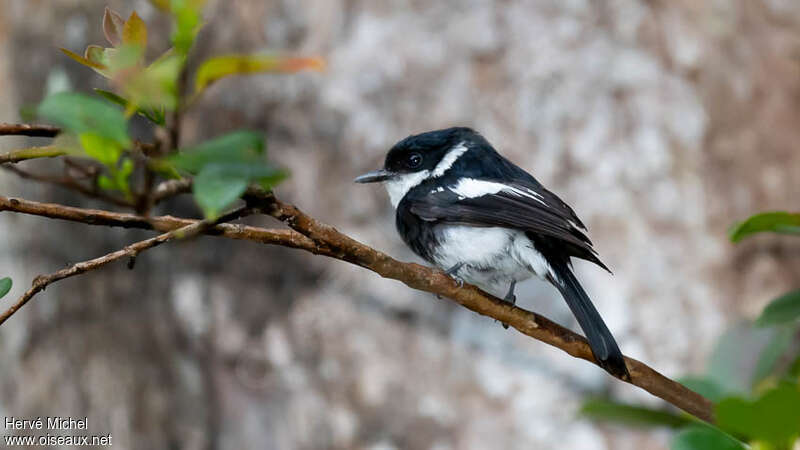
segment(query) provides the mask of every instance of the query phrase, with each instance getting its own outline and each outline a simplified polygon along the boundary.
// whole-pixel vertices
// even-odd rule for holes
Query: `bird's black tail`
[[[550,264],[557,278],[550,280],[561,293],[585,334],[596,360],[601,367],[614,376],[625,379],[630,377],[622,354],[614,338],[579,282],[566,262]]]

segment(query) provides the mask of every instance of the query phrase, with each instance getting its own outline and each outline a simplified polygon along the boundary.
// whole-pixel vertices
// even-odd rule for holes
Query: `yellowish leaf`
[[[77,54],[69,50],[64,48],[60,48],[61,51],[74,60],[86,66],[99,70],[106,70],[106,66],[105,66],[86,57]]]
[[[150,3],[154,6],[160,10],[165,12],[169,12],[171,8],[170,7],[170,0],[150,0]]]
[[[305,70],[324,70],[324,61],[320,58],[297,58],[277,56],[257,55],[240,55],[234,54],[215,57],[205,61],[198,70],[195,81],[195,91],[199,92],[215,81],[228,76],[267,72],[278,73],[290,73]]]
[[[122,32],[122,42],[125,44],[134,44],[139,45],[142,49],[146,48],[147,40],[147,29],[144,22],[134,10],[125,23]]]
[[[107,7],[106,7],[103,19],[103,29],[106,39],[114,46],[118,46],[122,41],[122,31],[124,27],[125,21],[119,14]]]

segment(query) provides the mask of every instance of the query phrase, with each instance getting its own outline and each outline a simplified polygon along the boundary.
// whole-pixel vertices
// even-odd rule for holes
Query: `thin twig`
[[[172,112],[167,116],[167,138],[166,142],[162,143],[161,150],[164,154],[174,151],[180,146],[182,127],[182,119],[185,106],[184,100],[186,89],[188,82],[188,72],[187,65],[183,64],[177,78],[176,89],[178,96],[178,103]]]
[[[168,232],[198,222],[194,220],[169,216],[145,217],[134,214],[120,213],[101,210],[70,207],[57,204],[44,203],[14,198],[0,197],[0,212],[8,211],[99,226],[130,228],[153,230],[161,232]],[[278,245],[306,250],[314,253],[323,254],[323,249],[308,238],[293,230],[283,229],[270,229],[248,226],[221,223],[204,231],[207,235],[227,237],[231,239],[252,241],[265,244]]]
[[[49,285],[55,282],[93,270],[98,269],[112,262],[125,258],[134,258],[140,253],[174,239],[188,239],[204,232],[218,223],[236,219],[252,210],[245,208],[240,208],[235,211],[212,221],[204,220],[195,222],[169,232],[127,246],[121,249],[97,258],[74,264],[69,267],[50,274],[37,276],[34,280],[31,287],[13,305],[0,315],[0,326],[37,294],[42,291]]]
[[[114,205],[124,207],[133,207],[132,203],[122,198],[116,197],[109,195],[98,189],[93,189],[82,184],[73,178],[66,176],[61,177],[38,174],[26,171],[11,165],[2,165],[2,169],[13,173],[22,178],[37,181],[43,183],[55,185],[70,190],[80,193],[88,197],[99,199]]]
[[[275,230],[226,224],[207,229],[205,233],[296,248],[348,262],[368,269],[383,277],[398,280],[412,288],[448,297],[468,309],[506,323],[525,334],[560,349],[573,356],[595,363],[591,350],[583,337],[539,315],[512,305],[469,285],[461,287],[442,271],[411,263],[400,262],[339,232],[335,228],[319,222],[290,205],[279,202],[268,193],[248,199],[250,204],[281,220],[294,230]],[[117,226],[154,229],[186,226],[192,221],[167,216],[151,218],[96,210],[88,210],[0,197],[0,211],[11,211],[96,225]],[[625,357],[631,380],[622,380],[639,387],[689,413],[709,422],[713,421],[712,405],[709,400],[659,373],[642,362]]]
[[[160,203],[162,201],[180,194],[191,192],[192,184],[192,180],[187,178],[183,178],[181,179],[169,180],[159,183],[154,189],[152,195],[152,200],[154,204]]]
[[[40,147],[33,147],[14,150],[0,155],[0,164],[11,163],[16,163],[22,161],[33,159],[58,157],[66,154],[66,151],[60,148],[52,146],[44,146]]]
[[[140,192],[136,194],[135,206],[135,210],[138,214],[147,216],[154,204],[152,193],[155,181],[155,175],[154,171],[148,170],[147,163],[147,156],[138,141],[133,152],[135,164],[143,171],[142,188]]]
[[[54,137],[59,134],[61,130],[57,127],[48,125],[32,124],[22,124],[0,123],[0,135],[8,135],[39,137]]]

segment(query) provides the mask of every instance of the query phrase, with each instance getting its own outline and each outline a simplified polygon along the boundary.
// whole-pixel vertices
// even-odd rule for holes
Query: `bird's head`
[[[486,142],[482,136],[470,128],[459,127],[433,131],[410,136],[395,144],[388,152],[383,168],[362,175],[353,180],[357,183],[385,182],[392,202],[395,207],[410,189],[428,179],[440,177],[445,174],[462,155],[472,149],[481,149]]]

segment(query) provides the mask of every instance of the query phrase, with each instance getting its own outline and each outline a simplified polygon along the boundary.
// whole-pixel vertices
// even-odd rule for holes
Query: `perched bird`
[[[598,257],[585,233],[586,228],[570,207],[553,193],[546,189],[532,176],[499,154],[480,134],[469,128],[457,127],[409,136],[393,146],[387,155],[382,169],[359,176],[354,181],[358,183],[383,182],[396,212],[396,227],[403,240],[415,253],[457,279],[473,284],[494,295],[515,303],[515,284],[534,275],[554,285],[564,298],[584,331],[596,360],[606,370],[615,376],[626,377],[628,373],[623,357],[615,340],[571,269],[571,258],[575,257],[590,261],[608,270]]]

